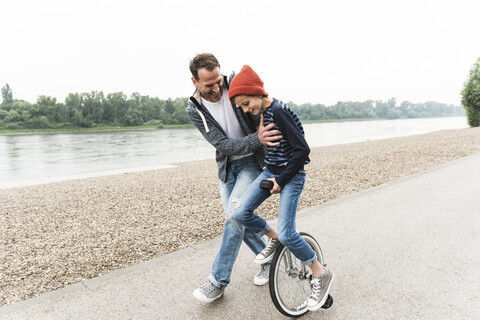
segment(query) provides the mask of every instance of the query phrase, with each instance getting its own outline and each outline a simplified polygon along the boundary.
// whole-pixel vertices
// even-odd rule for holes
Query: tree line
[[[63,103],[57,102],[56,98],[42,95],[32,104],[23,100],[13,100],[11,90],[7,84],[2,90],[3,101],[0,107],[0,128],[15,129],[23,128],[27,129],[48,128],[69,128],[76,127],[89,128],[105,126],[139,126],[146,125],[162,127],[164,125],[178,125],[190,123],[185,111],[188,98],[183,98],[163,100],[153,97],[143,96],[135,92],[129,97],[122,92],[105,94],[99,90],[86,93],[72,93],[68,95]]]
[[[166,125],[181,125],[190,123],[185,110],[189,98],[180,98],[164,100],[134,93],[129,96],[122,92],[105,94],[99,90],[86,93],[72,93],[68,95],[63,103],[52,97],[41,95],[34,104],[21,100],[14,100],[11,87],[7,84],[1,89],[3,101],[0,106],[0,128],[13,130],[18,129],[30,129],[89,128],[107,126],[149,126],[162,127]],[[330,121],[346,119],[391,119],[457,116],[466,115],[463,107],[434,102],[412,103],[405,101],[398,104],[394,97],[386,101],[378,100],[370,100],[362,102],[338,102],[330,107],[320,104],[305,104],[297,105],[291,101],[289,104],[301,120],[324,121]]]
[[[397,104],[396,98],[391,98],[386,101],[380,100],[369,100],[362,102],[337,102],[335,105],[329,106],[318,104],[314,105],[310,104],[303,104],[298,106],[292,102],[288,103],[297,114],[301,120],[314,120],[312,121],[327,120],[364,119],[394,119],[417,118],[450,117],[448,116],[465,116],[465,110],[460,106],[430,101],[422,103],[413,103],[406,101]]]

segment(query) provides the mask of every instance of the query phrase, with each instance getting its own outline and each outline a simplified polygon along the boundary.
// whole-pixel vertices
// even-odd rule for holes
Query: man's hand
[[[261,115],[260,124],[258,128],[257,129],[258,138],[260,142],[262,145],[273,146],[278,146],[280,142],[273,142],[279,140],[283,137],[281,135],[275,136],[282,133],[278,130],[269,130],[274,127],[274,123],[269,124],[266,128],[264,125],[264,118],[262,113]]]

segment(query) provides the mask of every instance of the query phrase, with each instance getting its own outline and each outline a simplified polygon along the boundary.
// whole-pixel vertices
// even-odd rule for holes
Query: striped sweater
[[[309,156],[310,149],[305,139],[303,126],[295,113],[284,102],[274,99],[272,103],[264,112],[264,125],[266,126],[271,123],[275,124],[274,129],[280,130],[282,137],[278,146],[268,146],[266,151],[265,160],[268,170],[275,174],[279,175],[276,179],[277,183],[283,188],[299,170],[303,170],[305,164],[310,162]]]

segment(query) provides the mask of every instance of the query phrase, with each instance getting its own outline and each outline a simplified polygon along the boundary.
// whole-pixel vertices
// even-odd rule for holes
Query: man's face
[[[199,90],[202,97],[208,101],[212,102],[216,102],[220,100],[222,96],[223,92],[223,79],[220,73],[220,68],[216,67],[214,70],[210,71],[205,68],[198,69],[198,75],[199,79],[198,81],[192,76],[192,80],[195,87]]]

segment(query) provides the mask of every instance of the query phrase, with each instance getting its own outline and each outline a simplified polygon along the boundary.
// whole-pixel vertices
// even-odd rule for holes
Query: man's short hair
[[[216,67],[220,67],[220,65],[218,61],[214,55],[210,53],[200,53],[202,54],[197,54],[190,62],[190,63],[189,67],[192,75],[196,81],[199,81],[198,72],[199,69],[205,68],[209,71],[213,71]]]

